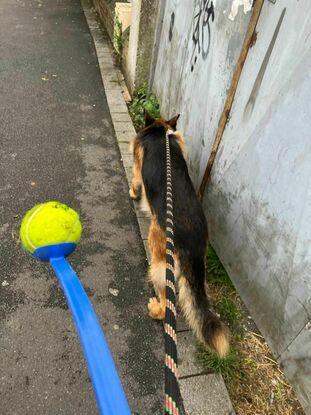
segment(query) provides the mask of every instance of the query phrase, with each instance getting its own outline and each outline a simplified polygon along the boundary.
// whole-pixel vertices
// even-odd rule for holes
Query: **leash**
[[[166,301],[165,324],[165,415],[186,415],[182,400],[178,380],[177,365],[177,345],[176,322],[176,288],[174,270],[174,252],[173,209],[172,180],[171,162],[169,140],[169,135],[174,132],[169,129],[166,133],[166,176],[167,180],[166,197]]]

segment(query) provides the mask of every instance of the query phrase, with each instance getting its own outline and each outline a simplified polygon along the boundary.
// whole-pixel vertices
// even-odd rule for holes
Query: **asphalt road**
[[[0,344],[0,415],[22,415],[97,414],[97,408],[83,357],[71,317],[56,279],[48,266],[34,260],[22,252],[18,236],[20,220],[26,211],[37,203],[50,200],[58,200],[68,204],[80,212],[84,226],[83,238],[78,250],[72,255],[71,260],[89,294],[105,331],[123,381],[133,412],[140,415],[160,414],[162,405],[162,361],[163,347],[161,326],[147,318],[146,305],[149,289],[145,279],[146,261],[119,154],[90,34],[78,0],[0,0]]]

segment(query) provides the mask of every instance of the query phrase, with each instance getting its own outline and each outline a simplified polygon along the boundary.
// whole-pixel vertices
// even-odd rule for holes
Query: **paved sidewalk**
[[[132,203],[129,198],[124,169],[121,162],[92,39],[79,0],[1,0],[0,5],[0,122],[0,340],[0,413],[7,415],[57,415],[96,414],[97,410],[82,354],[66,303],[50,269],[22,253],[18,240],[18,228],[22,215],[36,203],[49,200],[61,200],[81,212],[84,228],[81,245],[71,260],[87,290],[104,328],[123,381],[133,412],[141,415],[162,414],[163,347],[161,326],[148,318],[145,307],[149,292],[145,279],[147,263]]]

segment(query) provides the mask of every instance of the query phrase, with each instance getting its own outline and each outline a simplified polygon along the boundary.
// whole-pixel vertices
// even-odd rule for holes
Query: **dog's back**
[[[205,217],[201,206],[199,202],[189,175],[187,165],[175,135],[170,135],[170,142],[173,197],[174,231],[174,241],[176,249],[191,252],[193,251],[200,256],[204,256],[206,250],[207,236],[207,226]],[[160,227],[165,230],[166,223],[166,166],[165,131],[163,126],[156,126],[145,133],[140,139],[144,154],[142,166],[142,176],[147,198],[153,212],[157,217]]]

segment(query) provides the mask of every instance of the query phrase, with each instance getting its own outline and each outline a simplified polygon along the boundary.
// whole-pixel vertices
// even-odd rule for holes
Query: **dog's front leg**
[[[132,176],[133,174],[131,185],[129,192],[131,198],[135,200],[139,200],[141,198],[142,184],[142,176],[141,172],[143,153],[142,149],[139,145],[137,141],[137,140],[134,139],[130,144],[130,150],[133,151],[133,155],[134,159],[132,170]]]
[[[139,200],[141,198],[142,180],[141,174],[140,163],[135,160],[134,159],[133,169],[132,167],[133,176],[130,189],[129,192],[131,198],[135,200]]]

